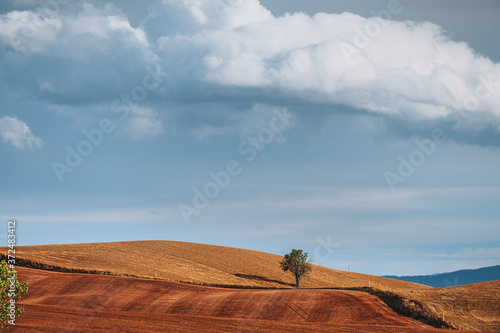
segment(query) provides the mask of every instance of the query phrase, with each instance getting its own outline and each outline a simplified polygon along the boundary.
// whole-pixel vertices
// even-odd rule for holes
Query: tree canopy
[[[15,318],[24,312],[23,308],[18,306],[15,302],[21,299],[21,295],[27,293],[29,285],[26,283],[19,283],[15,269],[12,265],[7,265],[5,259],[0,262],[0,331],[8,328],[7,324],[9,323],[15,325]]]
[[[284,258],[280,263],[280,265],[283,271],[288,272],[294,275],[296,282],[296,288],[299,288],[300,281],[303,277],[307,277],[312,270],[310,263],[312,259],[308,259],[308,253],[304,253],[302,249],[293,249],[290,253],[285,255]]]

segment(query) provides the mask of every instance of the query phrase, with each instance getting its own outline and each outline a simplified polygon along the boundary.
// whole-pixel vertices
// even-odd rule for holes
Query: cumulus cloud
[[[15,117],[8,116],[0,117],[0,135],[4,142],[10,143],[17,148],[22,149],[27,149],[31,151],[34,149],[32,147],[41,148],[44,142],[39,138],[32,134],[30,129],[27,124]]]
[[[92,103],[108,102],[143,81],[148,66],[156,67],[158,60],[149,43],[143,30],[137,27],[132,27],[123,13],[111,4],[99,5],[85,3],[51,7],[41,7],[19,11],[13,11],[0,15],[0,44],[4,46],[2,64],[0,68],[2,72],[2,81],[18,94],[30,95],[57,105],[88,105]]]
[[[229,86],[272,88],[298,95],[307,100],[347,105],[356,108],[386,114],[408,115],[414,118],[438,118],[460,111],[490,114],[495,119],[500,118],[500,94],[493,93],[500,88],[500,65],[476,54],[465,44],[448,40],[440,27],[430,23],[398,22],[384,20],[380,18],[364,18],[350,13],[336,14],[318,14],[312,17],[301,12],[281,17],[257,16],[248,23],[233,29],[204,30],[194,35],[184,36],[182,42],[189,40],[192,44],[203,46],[205,51],[203,56],[205,80]],[[178,43],[179,37],[174,40],[168,36],[160,40],[160,48],[168,50]]]
[[[149,45],[144,33],[141,28],[133,28],[128,21],[118,9],[110,4],[98,7],[88,3],[75,4],[70,7],[54,6],[40,6],[33,10],[11,11],[0,16],[0,41],[14,50],[24,53],[38,53],[67,58],[73,58],[84,59],[95,54],[102,55],[114,53],[118,45],[127,46],[132,53],[135,49],[144,51],[148,49]]]
[[[349,13],[335,14],[318,13],[312,17],[301,12],[277,17],[255,10],[232,25],[206,7],[208,1],[189,1],[177,2],[179,8],[191,13],[193,23],[189,25],[190,29],[179,29],[180,33],[166,35],[158,39],[159,53],[166,68],[172,63],[171,54],[185,59],[184,74],[213,84],[244,89],[259,89],[260,97],[276,93],[314,103],[341,105],[415,123],[423,121],[445,119],[454,125],[461,123],[455,129],[463,131],[494,126],[498,132],[500,128],[500,65],[477,54],[463,42],[450,41],[441,27],[431,23],[401,22],[385,20],[377,17],[367,18]],[[217,2],[228,11],[236,11],[243,1]],[[245,5],[262,6],[256,1],[245,1]],[[168,71],[178,71],[172,67]]]
[[[263,20],[272,16],[271,12],[262,6],[258,0],[218,0],[214,1],[200,0],[185,0],[181,1],[173,0],[167,0],[163,1],[156,1],[151,10],[148,19],[144,21],[142,25],[150,36],[155,40],[163,36],[190,35],[194,34],[200,31],[209,29],[214,31],[232,29]]]
[[[269,103],[293,109],[292,100],[307,104],[339,105],[411,123],[448,119],[457,131],[481,131],[484,127],[500,134],[500,65],[477,54],[465,43],[450,40],[440,26],[431,23],[401,22],[374,17],[366,18],[350,13],[335,14],[319,13],[312,16],[300,12],[276,17],[257,0],[166,0],[153,2],[149,16],[138,26],[132,26],[126,16],[113,5],[86,4],[10,12],[0,16],[0,42],[15,52],[6,56],[3,63],[6,81],[9,85],[57,104],[85,104],[110,100],[141,82],[147,66],[160,69],[165,73],[163,84],[172,94],[160,93],[159,99],[147,106],[181,118],[184,106],[208,103],[231,104],[238,113],[256,103]],[[26,78],[18,78],[19,69],[36,64],[41,59],[47,66],[35,70]],[[218,122],[206,115],[205,132],[215,132],[223,127],[209,124]],[[175,108],[164,110],[165,102],[177,104]],[[229,122],[235,116],[227,113]],[[243,99],[252,101],[238,104]]]

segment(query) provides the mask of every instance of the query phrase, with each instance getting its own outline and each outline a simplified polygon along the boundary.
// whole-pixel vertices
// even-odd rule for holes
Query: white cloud
[[[22,149],[27,149],[31,151],[33,150],[33,147],[40,148],[42,147],[43,143],[41,139],[32,134],[30,129],[27,124],[15,117],[8,116],[0,117],[0,135],[4,142],[10,143],[17,148]]]
[[[142,24],[153,38],[155,40],[160,37],[167,35],[192,34],[205,29],[216,30],[224,30],[237,28],[253,22],[257,22],[272,16],[271,12],[262,6],[258,0],[167,0],[163,1],[156,1],[150,11],[149,19]]]
[[[54,11],[48,9],[40,10],[34,11],[13,11],[0,16],[0,42],[5,45],[9,46],[15,50],[23,52],[41,52],[45,49],[46,45],[57,42],[57,33],[61,30],[63,23]]]
[[[294,14],[290,16],[270,19],[231,31],[206,32],[201,36],[211,50],[210,57],[218,60],[218,67],[207,67],[207,79],[227,85],[262,87],[277,87],[281,90],[296,94],[308,100],[341,104],[376,112],[399,114],[407,113],[418,118],[442,117],[452,112],[465,109],[464,102],[469,97],[476,98],[476,90],[488,76],[492,76],[493,85],[482,89],[479,94],[487,96],[474,111],[484,111],[499,119],[500,95],[486,89],[500,89],[500,66],[478,56],[464,44],[447,41],[439,27],[429,23],[416,24],[409,22],[386,22],[387,26],[364,47],[356,47],[356,32],[362,31],[369,22],[378,22],[347,13],[337,15],[320,14],[311,18],[303,14]]]
[[[449,40],[440,26],[430,23],[388,21],[378,18],[365,18],[351,13],[333,14],[320,13],[312,16],[302,13],[286,14],[277,18],[257,0],[158,0],[154,4],[147,19],[139,26],[132,26],[126,16],[112,4],[77,4],[10,12],[0,16],[0,43],[15,51],[15,57],[8,52],[4,62],[7,84],[58,104],[85,104],[112,101],[132,86],[139,84],[146,73],[145,67],[160,68],[164,73],[162,85],[174,94],[158,94],[157,109],[174,99],[180,100],[180,104],[213,103],[215,94],[219,103],[252,97],[254,103],[269,103],[269,98],[274,98],[274,104],[288,107],[291,99],[300,99],[312,105],[319,103],[342,105],[375,113],[399,117],[410,122],[440,119],[453,115],[461,118],[461,130],[480,131],[487,127],[500,133],[500,65],[478,55],[464,43]],[[39,56],[46,65],[23,78],[18,76],[19,69],[38,65]],[[206,127],[206,132],[216,132],[222,128],[213,129],[208,114],[200,128]],[[154,125],[140,116],[135,125],[139,128],[150,128]],[[235,117],[234,113],[248,107],[248,103],[226,113],[228,124]],[[39,82],[35,90],[31,82]]]
[[[426,22],[422,23],[389,21],[378,18],[364,18],[350,13],[334,14],[321,13],[311,17],[303,13],[287,14],[281,17],[262,15],[256,9],[252,12],[234,28],[224,23],[224,18],[215,14],[205,6],[206,1],[196,1],[197,14],[192,16],[204,16],[203,20],[191,29],[180,29],[190,32],[182,35],[167,35],[159,39],[160,54],[171,54],[172,50],[183,49],[199,60],[197,65],[190,61],[187,75],[193,75],[192,68],[208,82],[230,86],[259,88],[276,92],[313,102],[340,104],[377,113],[396,115],[413,120],[444,118],[452,114],[475,113],[467,122],[479,121],[482,126],[500,122],[500,65],[478,55],[464,43],[449,40],[439,26]],[[228,11],[237,12],[244,6],[242,1],[227,2],[219,0],[218,5]],[[178,7],[192,8],[194,1],[178,2]],[[169,57],[164,63],[167,68],[172,61]],[[217,28],[212,21],[222,23]],[[179,57],[189,57],[185,54]]]
[[[141,28],[133,28],[125,17],[121,16],[121,12],[112,5],[108,4],[100,8],[90,4],[86,3],[81,5],[75,4],[69,9],[62,7],[38,7],[34,10],[14,11],[0,15],[0,42],[21,53],[31,53],[50,54],[66,58],[86,59],[91,55],[98,55],[111,54],[119,49],[128,48],[129,52],[141,51],[145,56],[152,57],[152,53],[149,52],[149,45],[145,34]]]

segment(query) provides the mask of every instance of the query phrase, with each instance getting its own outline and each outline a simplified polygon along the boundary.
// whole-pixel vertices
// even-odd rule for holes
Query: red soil
[[[412,319],[397,314],[378,298],[364,292],[331,290],[262,290],[228,289],[196,286],[164,281],[110,276],[53,272],[17,267],[19,280],[30,284],[29,293],[21,300],[26,312],[16,320],[16,326],[11,328],[12,332],[237,332],[406,332],[460,332],[435,329]]]

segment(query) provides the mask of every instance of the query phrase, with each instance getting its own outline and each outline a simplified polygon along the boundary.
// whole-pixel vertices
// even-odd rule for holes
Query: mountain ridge
[[[388,275],[384,275],[383,277],[422,284],[435,288],[457,286],[500,280],[500,265],[496,265],[474,269],[464,269],[450,272],[427,275],[402,276]]]

